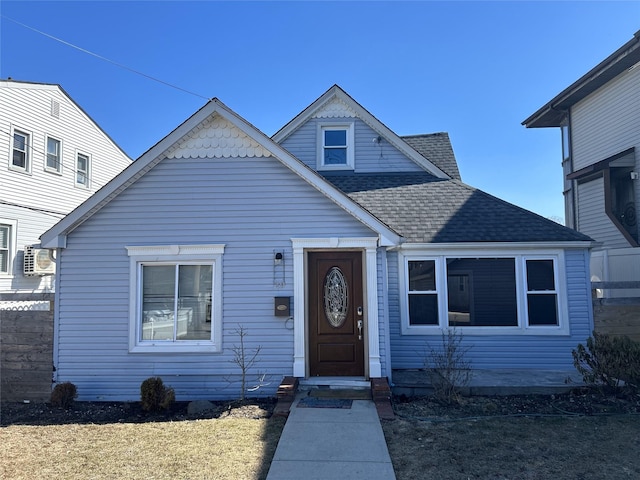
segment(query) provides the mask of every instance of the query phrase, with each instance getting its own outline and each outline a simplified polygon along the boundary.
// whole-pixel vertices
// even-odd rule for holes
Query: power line
[[[37,33],[51,39],[80,51],[121,68],[154,81],[183,92],[206,100],[210,100],[210,98],[188,90],[149,75],[117,62],[95,53],[66,41],[30,26],[20,22],[5,15],[0,15],[4,18],[12,22]]]
[[[11,202],[5,201],[0,199],[0,204],[21,208],[30,210],[45,214],[51,216],[60,216],[65,217],[66,213],[34,207],[18,204]]]

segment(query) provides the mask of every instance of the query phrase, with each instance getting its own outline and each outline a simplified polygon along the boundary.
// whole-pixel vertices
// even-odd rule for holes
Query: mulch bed
[[[431,397],[409,398],[402,396],[394,396],[394,410],[398,416],[407,418],[424,419],[432,418],[437,419],[515,415],[577,415],[640,414],[640,393],[626,392],[605,392],[592,389],[585,388],[574,390],[566,394],[552,395],[477,396],[467,397],[460,397],[458,402],[448,404],[436,401]]]
[[[469,417],[517,415],[579,415],[640,414],[640,394],[629,392],[603,392],[586,388],[559,395],[530,395],[461,397],[457,403],[447,404],[435,400],[431,397],[414,397],[394,396],[393,401],[394,412],[401,418],[442,420]],[[1,403],[0,408],[0,425],[5,426],[13,424],[32,425],[130,423],[174,421],[229,417],[270,418],[276,403],[276,398],[249,399],[243,402],[213,402],[215,409],[193,415],[187,413],[188,402],[177,402],[167,410],[155,412],[144,412],[139,402],[76,402],[68,409],[54,407],[47,403]]]
[[[155,412],[147,412],[143,410],[139,402],[75,402],[71,408],[67,409],[54,407],[47,403],[15,403],[3,402],[0,406],[0,426],[6,426],[14,424],[29,425],[90,424],[159,422],[204,419],[230,417],[238,417],[259,419],[271,417],[276,401],[271,398],[245,400],[244,402],[237,401],[231,402],[212,402],[215,408],[195,415],[187,413],[188,402],[177,402],[168,409]]]

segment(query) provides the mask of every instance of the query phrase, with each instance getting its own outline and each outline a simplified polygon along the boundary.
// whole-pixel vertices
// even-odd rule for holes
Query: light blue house
[[[393,369],[422,368],[425,341],[439,339],[442,332],[454,326],[463,333],[474,368],[568,369],[572,366],[571,350],[592,331],[589,273],[589,238],[462,183],[447,133],[399,138],[336,85],[270,138],[214,98],[41,238],[43,246],[58,249],[55,352],[56,382],[75,382],[82,400],[137,400],[142,380],[157,375],[176,390],[178,399],[218,399],[238,396],[239,366],[233,361],[242,325],[247,352],[261,348],[251,378],[266,375],[257,395],[273,395],[283,375],[324,382],[391,377]]]

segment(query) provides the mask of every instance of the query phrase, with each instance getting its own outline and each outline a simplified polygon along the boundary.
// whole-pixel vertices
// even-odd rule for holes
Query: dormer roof
[[[310,105],[272,136],[273,141],[281,144],[290,135],[310,119],[327,108],[331,108],[331,104],[341,103],[343,108],[352,111],[354,115],[364,122],[379,135],[401,152],[433,176],[444,179],[452,177],[428,158],[419,152],[415,148],[392,131],[370,113],[350,96],[338,85],[334,85]]]

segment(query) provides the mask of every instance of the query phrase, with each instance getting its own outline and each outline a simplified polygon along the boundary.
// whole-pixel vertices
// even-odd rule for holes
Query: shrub
[[[435,399],[446,404],[460,403],[460,389],[468,385],[472,375],[471,370],[471,363],[466,359],[466,355],[470,348],[462,346],[463,334],[453,328],[442,333],[440,348],[433,348],[428,344],[424,362],[434,393]]]
[[[640,388],[640,343],[636,342],[625,336],[611,336],[594,332],[592,337],[587,338],[586,347],[580,343],[572,353],[574,365],[583,378],[584,383],[591,386],[602,386],[619,388],[623,381],[625,386],[635,389]]]
[[[56,385],[51,393],[50,402],[53,406],[68,409],[73,405],[74,400],[77,396],[77,388],[73,383],[69,382],[64,382]]]
[[[173,389],[165,386],[161,378],[157,377],[150,377],[142,382],[141,387],[141,402],[143,410],[148,411],[156,411],[162,409],[168,409],[175,401],[175,393]]]

